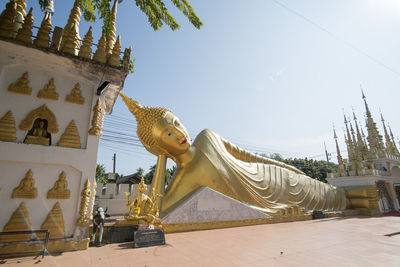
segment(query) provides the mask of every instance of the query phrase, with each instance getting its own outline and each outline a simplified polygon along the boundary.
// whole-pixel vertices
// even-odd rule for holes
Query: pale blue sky
[[[173,7],[169,9],[183,27],[173,33],[167,26],[157,32],[153,31],[143,13],[137,8],[132,0],[124,0],[118,7],[117,34],[121,35],[123,48],[132,45],[136,58],[135,73],[127,78],[123,92],[144,105],[166,107],[178,116],[193,138],[204,128],[208,128],[251,151],[279,152],[285,157],[307,157],[317,159],[325,159],[323,142],[326,141],[329,152],[335,152],[331,123],[335,123],[342,150],[346,149],[342,138],[343,118],[342,108],[350,116],[353,108],[363,126],[364,107],[360,91],[362,85],[375,120],[380,128],[379,107],[396,136],[400,134],[400,122],[398,117],[400,90],[400,0],[251,0],[247,1],[231,0],[206,1],[202,0],[190,0],[191,4],[205,25],[198,31]],[[117,153],[117,172],[127,174],[134,172],[139,167],[146,169],[155,162],[156,158],[141,147],[131,147],[101,142],[97,161],[105,165],[108,171],[112,170],[112,154]],[[111,129],[112,121],[125,117],[133,124],[134,118],[119,98],[114,107],[113,114],[105,117],[105,130]],[[55,1],[56,11],[53,18],[53,25],[64,26],[73,1]],[[28,0],[28,6],[35,5],[35,25],[39,25],[42,16],[37,7],[36,1]],[[81,38],[91,24],[81,21]],[[94,30],[95,42],[99,39],[100,31],[98,23]],[[131,134],[136,135],[136,127],[130,124]]]

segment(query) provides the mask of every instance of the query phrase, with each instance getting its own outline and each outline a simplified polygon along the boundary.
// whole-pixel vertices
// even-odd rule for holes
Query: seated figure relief
[[[38,118],[40,119],[36,119],[31,129],[28,133],[24,141],[24,143],[29,144],[35,144],[44,145],[48,146],[51,145],[51,136],[47,131],[47,120]]]
[[[153,181],[152,190],[163,196],[160,202],[160,211],[165,212],[195,190],[201,187],[208,187],[225,195],[244,203],[268,214],[278,216],[303,213],[307,210],[344,210],[350,205],[344,189],[335,187],[311,178],[296,168],[274,160],[247,152],[226,140],[210,130],[203,130],[192,143],[185,128],[171,111],[160,107],[144,107],[121,93],[122,98],[137,121],[137,136],[148,151],[158,156],[157,170]],[[171,181],[166,190],[164,184],[164,178],[167,156],[176,162],[177,168]]]

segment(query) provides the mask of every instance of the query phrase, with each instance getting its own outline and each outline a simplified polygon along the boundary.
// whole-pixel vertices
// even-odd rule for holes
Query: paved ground
[[[396,234],[389,237],[384,235],[400,232],[400,217],[359,217],[355,218],[340,218],[243,227],[226,229],[170,234],[166,235],[167,245],[157,247],[132,249],[132,243],[114,244],[98,248],[90,248],[85,251],[72,252],[64,253],[58,256],[48,256],[40,261],[31,257],[7,260],[2,266],[74,266],[107,266],[111,267],[132,266],[138,267],[169,266],[303,266],[400,266],[400,234]]]

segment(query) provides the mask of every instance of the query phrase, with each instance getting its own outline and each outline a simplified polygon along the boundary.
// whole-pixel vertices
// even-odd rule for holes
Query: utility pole
[[[116,153],[114,153],[112,160],[113,158],[113,173],[116,173]]]
[[[329,162],[329,158],[330,160],[331,153],[328,153],[326,148],[326,144],[324,141],[324,145],[326,157],[328,164]]]

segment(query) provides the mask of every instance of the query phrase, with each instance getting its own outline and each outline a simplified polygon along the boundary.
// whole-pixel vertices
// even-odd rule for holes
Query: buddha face
[[[153,133],[158,145],[169,153],[173,156],[176,156],[185,153],[190,147],[190,138],[184,126],[180,122],[178,118],[171,112],[167,112],[163,118],[156,123],[155,127],[153,127]]]

